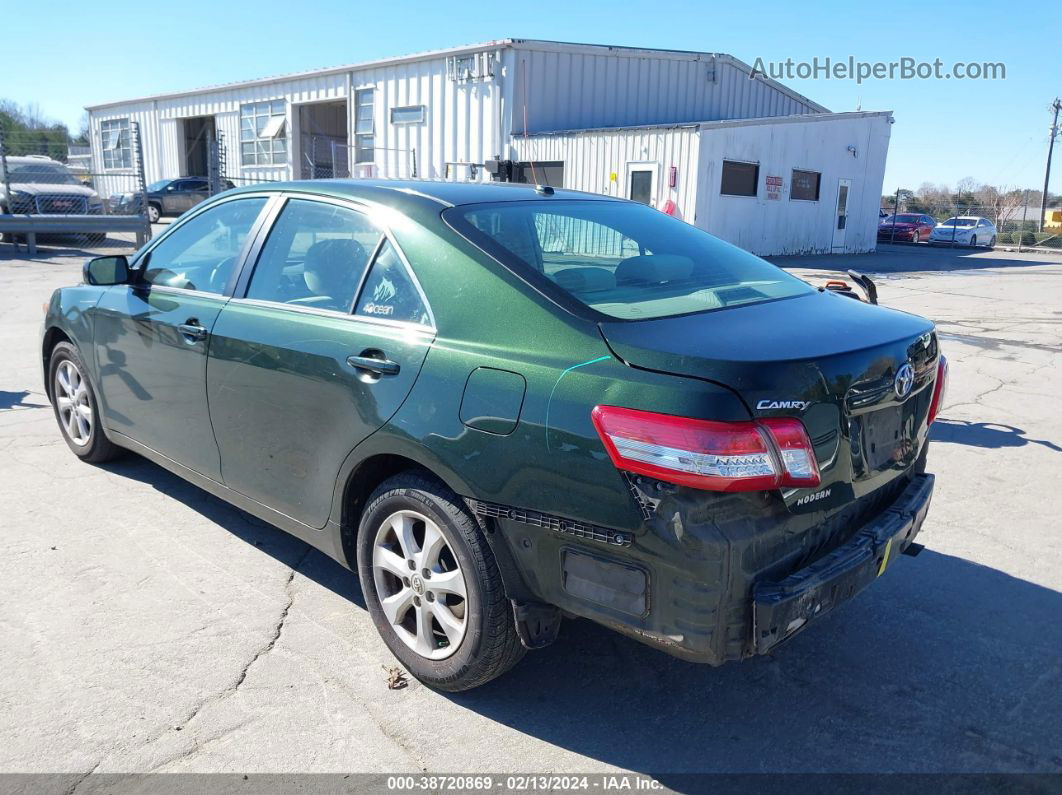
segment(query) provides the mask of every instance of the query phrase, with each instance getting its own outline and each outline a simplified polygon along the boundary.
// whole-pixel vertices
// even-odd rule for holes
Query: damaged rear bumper
[[[934,475],[922,474],[916,476],[896,501],[878,517],[862,528],[850,541],[807,566],[776,582],[759,582],[753,588],[753,641],[755,654],[764,654],[859,592],[886,570],[896,558],[908,548],[919,531],[927,514],[934,485]]]

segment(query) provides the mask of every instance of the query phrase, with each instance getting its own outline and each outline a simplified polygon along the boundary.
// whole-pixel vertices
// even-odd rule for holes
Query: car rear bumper
[[[604,529],[510,509],[499,513],[476,512],[498,525],[516,568],[534,600],[555,605],[567,614],[590,619],[682,659],[715,665],[765,653],[859,592],[908,548],[924,522],[933,488],[933,475],[911,474],[842,507],[793,516],[781,505],[765,509],[766,494],[718,495],[705,503],[706,493],[689,490],[662,501],[642,532],[626,533],[619,539],[606,537]]]
[[[920,530],[928,511],[935,478],[930,474],[917,475],[896,501],[876,519],[862,528],[850,541],[809,565],[776,582],[759,582],[753,588],[753,642],[756,654],[766,653],[861,591],[884,572],[910,545]]]

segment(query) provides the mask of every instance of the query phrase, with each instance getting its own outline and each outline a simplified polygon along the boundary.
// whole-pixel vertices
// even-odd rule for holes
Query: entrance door
[[[628,163],[627,168],[627,199],[651,206],[655,206],[656,200],[658,163],[651,163],[641,162],[637,163]]]
[[[208,171],[209,143],[215,136],[215,120],[213,116],[187,118],[183,120],[183,140],[184,159],[182,175],[200,177],[208,177]]]
[[[220,459],[207,407],[207,353],[216,319],[227,301],[226,289],[241,259],[247,239],[268,199],[262,197],[247,197],[221,203],[173,227],[136,265],[136,282],[111,288],[103,295],[94,312],[94,337],[102,408],[108,427],[213,480],[220,480]]]
[[[847,209],[851,180],[847,179],[839,179],[838,190],[832,246],[833,250],[843,250],[845,246],[847,219]]]

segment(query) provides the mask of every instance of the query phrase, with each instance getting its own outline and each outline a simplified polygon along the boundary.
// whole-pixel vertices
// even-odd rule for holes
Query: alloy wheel
[[[445,659],[457,650],[466,633],[468,618],[466,582],[457,558],[439,527],[434,521],[416,511],[401,510],[386,518],[378,528],[373,546],[373,579],[382,612],[398,637],[412,650],[421,656],[433,660]]]
[[[73,361],[66,359],[59,364],[55,377],[55,392],[57,409],[62,424],[70,441],[78,447],[84,447],[91,442],[93,423],[93,411],[89,397],[87,382]]]

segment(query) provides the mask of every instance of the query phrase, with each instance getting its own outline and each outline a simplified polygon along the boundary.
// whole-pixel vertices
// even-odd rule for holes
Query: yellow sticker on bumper
[[[885,551],[877,572],[877,576],[881,576],[881,575],[887,567],[890,556],[892,543],[893,539],[889,539],[886,544]]]

